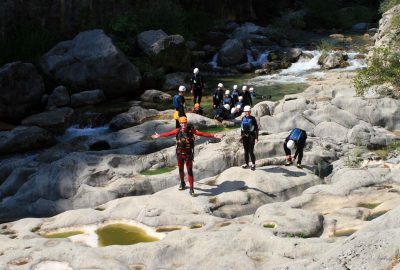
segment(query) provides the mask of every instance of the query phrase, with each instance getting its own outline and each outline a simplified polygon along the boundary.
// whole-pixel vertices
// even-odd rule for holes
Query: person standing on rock
[[[224,95],[224,90],[223,85],[222,83],[218,83],[218,87],[215,89],[213,97],[213,107],[214,109],[218,109],[222,103],[222,102]]]
[[[199,73],[199,69],[197,68],[195,68],[193,72],[194,74],[191,79],[190,85],[191,87],[191,92],[193,95],[193,104],[199,103],[200,105],[202,97],[204,89],[204,83],[202,78],[200,74]]]
[[[180,128],[179,117],[186,116],[185,111],[185,101],[184,94],[186,90],[185,86],[180,85],[178,90],[178,94],[173,97],[173,105],[175,109],[174,118],[176,121],[176,128]]]
[[[180,128],[175,128],[174,130],[166,132],[159,134],[155,133],[151,136],[154,140],[160,137],[166,137],[176,135],[177,145],[176,149],[177,165],[178,163],[180,181],[179,190],[185,189],[186,185],[184,178],[184,165],[186,162],[186,166],[188,175],[188,179],[190,187],[190,195],[195,197],[194,188],[194,184],[193,173],[192,166],[193,168],[194,148],[194,135],[212,138],[222,138],[224,135],[216,134],[211,134],[203,132],[197,130],[191,125],[187,125],[187,118],[184,116],[179,118]]]
[[[244,108],[244,113],[246,115],[242,118],[241,125],[241,142],[243,143],[245,159],[245,164],[241,167],[245,169],[249,167],[249,154],[252,162],[251,167],[252,170],[255,170],[255,159],[254,150],[255,142],[258,142],[258,138],[259,128],[255,117],[250,115],[251,113],[251,107],[247,105]]]
[[[245,85],[242,87],[243,103],[246,105],[252,106],[252,99],[251,94],[248,90],[246,85]]]
[[[297,128],[294,128],[290,133],[288,137],[287,136],[283,145],[286,156],[286,161],[285,165],[287,166],[291,165],[298,155],[298,158],[296,166],[299,168],[303,168],[301,164],[303,156],[303,152],[305,145],[307,137],[307,135],[305,131],[301,129]],[[296,151],[294,157],[292,158],[291,154],[291,150],[292,150],[296,147]]]

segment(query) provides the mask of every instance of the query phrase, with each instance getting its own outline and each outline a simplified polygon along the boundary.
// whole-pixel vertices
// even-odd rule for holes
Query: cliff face
[[[0,2],[0,38],[13,32],[18,25],[33,22],[38,22],[47,29],[54,30],[64,34],[75,34],[80,31],[85,30],[94,25],[98,26],[103,24],[116,15],[129,11],[133,11],[138,7],[151,5],[158,1],[130,0],[38,0],[29,1],[22,0],[6,0]],[[208,13],[216,18],[223,20],[234,20],[238,21],[255,20],[259,20],[268,21],[272,14],[278,14],[279,10],[293,6],[292,1],[286,0],[275,3],[271,1],[253,0],[223,0],[219,1],[201,0],[180,0],[179,3],[186,9],[197,10]]]
[[[379,27],[375,42],[375,47],[379,48],[382,47],[389,47],[392,49],[398,49],[399,44],[400,30],[400,4],[392,8],[383,14],[382,18],[379,22]]]

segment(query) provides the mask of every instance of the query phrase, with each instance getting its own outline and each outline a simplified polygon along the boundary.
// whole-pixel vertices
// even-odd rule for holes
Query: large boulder
[[[377,48],[384,47],[389,47],[389,45],[391,49],[398,49],[398,45],[399,35],[398,26],[393,22],[400,14],[400,5],[397,5],[383,14],[381,19],[379,22],[379,27],[377,35],[376,33],[375,45],[373,45]]]
[[[191,63],[191,52],[184,39],[181,35],[171,35],[160,39],[151,46],[149,54],[152,61],[155,66],[162,67],[164,68],[166,72],[181,71],[186,71],[190,69]]]
[[[118,96],[126,94],[133,94],[139,88],[141,80],[141,76],[138,70],[114,44],[111,39],[102,30],[97,29],[79,33],[73,40],[61,42],[54,47],[41,58],[41,66],[44,72],[54,80],[69,84],[74,88],[83,90],[101,88],[107,96]]]
[[[16,128],[11,131],[0,132],[0,155],[20,153],[26,152],[43,148],[51,146],[55,144],[56,140],[54,136],[48,131],[44,129],[37,127],[25,127],[21,126]]]
[[[148,90],[146,90],[141,96],[141,100],[149,102],[156,102],[154,103],[163,102],[171,102],[172,98],[171,95],[158,90],[152,89]]]
[[[48,129],[52,130],[54,132],[59,133],[66,129],[69,125],[73,115],[74,110],[68,107],[64,107],[51,111],[43,112],[38,114],[32,115],[22,120],[22,124],[28,126],[37,126]]]
[[[34,65],[30,63],[14,62],[5,65],[0,68],[0,118],[6,121],[17,122],[21,119],[33,113],[41,104],[41,100],[45,90],[43,80]]]
[[[146,119],[157,115],[160,113],[156,110],[152,109],[147,109],[137,106],[135,106],[130,108],[128,112],[119,114],[112,119],[110,123],[110,128],[114,130],[118,130],[123,129],[137,125],[141,123]]]
[[[175,73],[171,73],[166,75],[165,83],[164,84],[162,88],[164,90],[178,90],[179,86],[182,85],[186,86],[187,89],[189,89],[189,84],[186,82],[188,82],[190,78],[190,74],[188,73],[181,72],[177,72]]]
[[[236,39],[230,39],[226,41],[225,41],[218,53],[218,55],[217,62],[219,66],[229,66],[238,64],[242,63],[246,61],[246,51],[244,46],[242,42]]]
[[[105,100],[105,96],[102,90],[98,89],[95,90],[85,91],[71,95],[71,106],[73,107],[77,107],[86,105],[90,105],[99,103]]]
[[[71,101],[71,98],[68,89],[64,86],[59,86],[55,88],[51,94],[48,99],[48,103],[47,107],[49,107],[53,106],[58,107],[69,106]]]
[[[150,56],[152,51],[152,46],[159,40],[168,36],[163,30],[159,29],[160,30],[151,30],[142,32],[138,34],[137,38],[137,42],[140,49]]]
[[[326,54],[322,54],[318,61],[318,65],[319,64],[325,69],[332,69],[341,67],[345,67],[349,65],[347,61],[348,57],[347,54],[345,54],[341,52],[333,52],[335,53]]]

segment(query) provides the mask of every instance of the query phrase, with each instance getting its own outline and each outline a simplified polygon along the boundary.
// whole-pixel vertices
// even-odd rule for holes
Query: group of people
[[[196,129],[191,125],[187,123],[187,118],[185,112],[185,103],[184,94],[186,90],[185,86],[180,86],[178,90],[178,94],[173,97],[173,104],[175,108],[174,118],[176,121],[176,126],[173,130],[159,134],[155,133],[151,136],[154,139],[176,135],[176,155],[179,172],[180,181],[179,190],[183,190],[187,187],[184,178],[184,166],[186,163],[189,185],[189,192],[191,196],[195,196],[193,171],[194,145],[195,135],[212,138],[221,138],[225,135],[219,134],[212,134],[200,131]],[[231,104],[235,110],[230,111],[230,115],[235,114],[235,118],[243,114],[241,121],[241,136],[240,140],[243,145],[245,162],[242,166],[243,170],[249,168],[255,171],[255,158],[254,149],[255,145],[258,141],[259,130],[259,126],[255,117],[251,115],[252,95],[254,89],[247,91],[247,86],[242,86],[242,94],[237,89],[237,85],[233,85],[233,91],[225,90],[225,94],[221,96],[219,92],[224,91],[222,83],[220,83],[215,91],[213,98],[213,106],[216,111],[222,107],[229,111]],[[305,131],[295,127],[286,138],[283,145],[286,156],[286,166],[292,165],[297,157],[297,167],[302,168],[303,151],[306,143],[307,135]],[[200,104],[204,89],[204,82],[199,74],[199,70],[195,67],[194,74],[191,80],[191,92],[194,98],[194,105],[192,112],[195,110],[203,112]],[[291,151],[296,149],[294,156],[292,157]]]
[[[223,84],[219,83],[213,94],[213,100],[214,118],[220,121],[224,120],[233,119],[239,116],[243,113],[245,106],[253,106],[253,100],[256,96],[253,86],[248,89],[246,85],[242,86],[242,90],[240,91],[237,85],[233,85],[232,92],[228,89],[225,89]]]

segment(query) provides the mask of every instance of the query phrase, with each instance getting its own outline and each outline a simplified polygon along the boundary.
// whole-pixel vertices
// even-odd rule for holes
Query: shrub
[[[380,5],[379,10],[379,11],[382,15],[384,13],[393,7],[400,4],[400,0],[383,0]]]
[[[356,93],[359,95],[363,95],[366,89],[374,85],[380,85],[386,83],[390,83],[394,87],[396,92],[399,92],[400,86],[400,53],[395,51],[390,50],[387,48],[380,48],[374,50],[372,57],[369,61],[369,66],[365,69],[361,70],[353,80],[353,83],[356,89]]]

